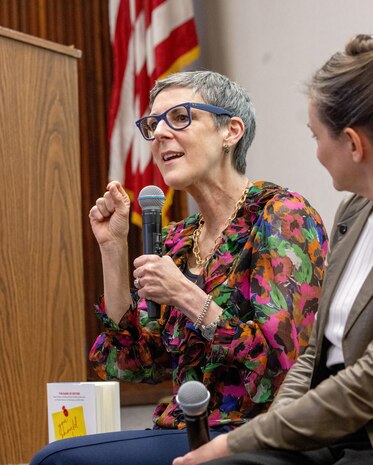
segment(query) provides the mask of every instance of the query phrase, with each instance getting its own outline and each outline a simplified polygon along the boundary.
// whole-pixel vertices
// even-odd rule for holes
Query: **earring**
[[[223,152],[227,154],[230,152],[230,146],[228,144],[224,144],[223,147]]]

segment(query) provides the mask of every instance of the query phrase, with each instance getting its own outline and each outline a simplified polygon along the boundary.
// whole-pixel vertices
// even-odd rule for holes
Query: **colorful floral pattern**
[[[326,232],[319,215],[301,195],[267,182],[256,182],[250,188],[244,205],[224,232],[222,244],[200,273],[198,283],[224,311],[212,341],[207,341],[184,314],[177,308],[162,305],[160,320],[151,321],[147,318],[145,301],[139,302],[136,292],[132,293],[134,305],[118,327],[106,314],[103,298],[96,311],[107,330],[98,337],[90,353],[90,359],[101,378],[150,383],[157,383],[171,377],[173,381],[173,398],[171,402],[158,405],[153,416],[154,424],[162,428],[184,428],[183,416],[175,401],[179,386],[188,380],[198,380],[204,383],[211,393],[209,423],[211,427],[226,425],[234,427],[265,411],[274,397],[286,373],[306,347],[314,321],[322,282],[327,244]],[[192,233],[198,225],[199,215],[194,215],[179,223],[169,225],[164,231],[164,248],[180,269],[184,269],[193,244]]]

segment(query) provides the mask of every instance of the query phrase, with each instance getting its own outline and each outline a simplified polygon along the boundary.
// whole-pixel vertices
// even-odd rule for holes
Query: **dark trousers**
[[[343,454],[339,459],[334,458],[326,448],[315,451],[303,452],[279,451],[261,451],[239,454],[221,459],[207,462],[202,465],[373,465],[373,450],[356,450],[346,449]]]
[[[29,465],[171,465],[174,458],[186,454],[189,450],[189,444],[186,430],[163,430],[126,431],[111,433],[97,434],[55,441],[51,443],[39,451],[33,458]],[[220,433],[210,431],[211,439]]]
[[[220,459],[207,462],[202,465],[373,465],[373,450],[364,435],[361,442],[354,437],[352,441],[347,440],[336,444],[332,446],[310,451],[269,450],[263,450],[237,454]]]

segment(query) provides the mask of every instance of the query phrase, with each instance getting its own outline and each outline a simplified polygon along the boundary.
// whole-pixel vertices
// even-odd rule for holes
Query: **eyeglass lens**
[[[181,105],[170,109],[163,114],[154,116],[149,116],[145,118],[141,121],[141,129],[144,135],[148,139],[154,138],[154,133],[160,120],[164,118],[170,127],[176,130],[180,130],[186,128],[191,122],[190,118],[190,114],[187,108]]]

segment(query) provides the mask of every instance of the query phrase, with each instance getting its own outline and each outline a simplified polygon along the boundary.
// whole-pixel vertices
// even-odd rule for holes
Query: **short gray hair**
[[[157,81],[150,93],[150,107],[152,106],[157,95],[165,89],[171,87],[190,88],[200,95],[205,103],[221,107],[233,113],[233,115],[241,118],[245,127],[244,134],[236,146],[232,156],[232,163],[234,168],[239,172],[244,174],[246,169],[246,159],[247,151],[254,139],[256,126],[255,115],[255,110],[250,99],[247,91],[241,86],[224,75],[211,71],[189,71],[172,74],[161,80]],[[229,116],[220,116],[212,114],[212,116],[218,129],[228,123],[230,119]]]

